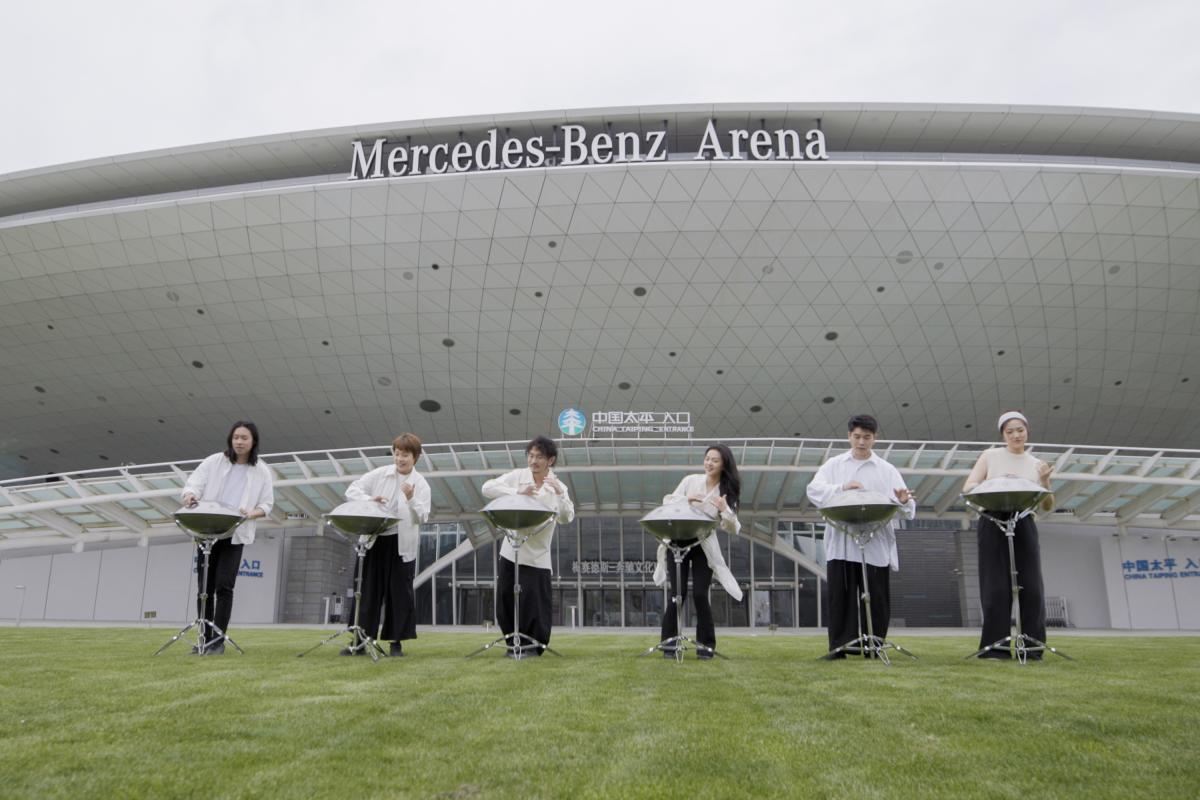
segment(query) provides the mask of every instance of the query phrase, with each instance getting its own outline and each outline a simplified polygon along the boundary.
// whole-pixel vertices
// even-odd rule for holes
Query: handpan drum
[[[172,514],[178,525],[194,537],[198,538],[218,540],[232,537],[237,526],[243,519],[243,515],[236,510],[211,501],[200,501],[194,506],[181,508]]]
[[[371,536],[379,534],[396,524],[399,520],[387,512],[383,505],[372,500],[357,500],[341,504],[325,515],[329,523],[347,536]]]
[[[548,521],[554,514],[553,510],[540,501],[528,495],[512,494],[493,499],[479,512],[496,528],[511,530],[521,530],[540,525]]]
[[[983,481],[963,496],[968,502],[986,511],[997,513],[1012,513],[1024,511],[1037,505],[1050,492],[1046,488],[1032,481],[1014,476],[995,478]]]
[[[683,501],[662,505],[654,509],[641,518],[639,522],[646,531],[658,539],[681,540],[700,538],[712,532],[718,520],[689,502]]]
[[[887,521],[901,508],[896,501],[881,493],[867,490],[852,489],[838,493],[828,502],[820,507],[819,511],[824,518],[831,522],[846,525],[870,525]]]

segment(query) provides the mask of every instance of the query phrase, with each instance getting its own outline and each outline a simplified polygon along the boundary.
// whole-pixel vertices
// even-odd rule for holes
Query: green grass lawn
[[[895,637],[921,660],[819,662],[823,637],[724,636],[719,645],[731,660],[676,664],[658,657],[636,658],[653,636],[555,634],[552,644],[565,656],[510,662],[494,650],[468,661],[463,657],[491,635],[427,634],[407,645],[405,659],[339,658],[332,644],[300,660],[295,655],[324,636],[317,630],[242,629],[233,633],[247,653],[197,659],[180,641],[160,657],[151,656],[171,630],[2,628],[0,632],[0,796],[7,797],[647,797],[1196,797],[1200,786],[1200,638],[1057,638],[1074,662],[1055,658],[1029,666],[963,660],[975,640],[949,637]]]

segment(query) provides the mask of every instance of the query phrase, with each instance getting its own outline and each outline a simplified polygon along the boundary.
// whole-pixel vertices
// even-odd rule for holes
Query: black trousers
[[[415,573],[415,561],[404,562],[397,551],[394,536],[379,538],[364,556],[362,597],[358,623],[371,638],[386,641],[400,641],[416,638],[415,601],[413,584]],[[382,630],[380,626],[381,611],[383,619]]]
[[[231,539],[215,541],[210,554],[206,590],[208,595],[206,609],[201,607],[201,601],[198,592],[197,603],[198,616],[214,624],[227,634],[232,610],[233,590],[241,563],[244,544],[233,544]],[[203,555],[197,547],[199,576],[203,571]],[[206,627],[205,638],[210,638],[211,629]]]
[[[702,549],[698,546],[692,548],[684,558],[680,566],[680,577],[683,589],[677,591],[674,555],[668,551],[667,566],[670,593],[667,600],[661,628],[661,640],[679,635],[678,614],[674,599],[677,594],[686,601],[686,589],[690,575],[692,579],[692,600],[696,615],[696,638],[699,643],[715,649],[716,641],[712,610],[709,595],[713,572]],[[688,541],[678,542],[686,547]]]
[[[862,600],[862,566],[860,562],[836,559],[827,561],[828,603],[828,636],[830,651],[859,637],[859,626],[861,618],[863,635],[867,632],[865,609]],[[886,638],[890,620],[890,568],[886,566],[881,567],[867,564],[867,587],[870,593],[872,630],[875,636]]]
[[[983,618],[980,649],[1000,640],[1011,634],[1012,596],[1007,538],[1000,527],[981,516],[978,526],[978,558],[980,593]],[[1046,617],[1038,531],[1033,516],[1026,516],[1016,525],[1013,544],[1020,591],[1020,618],[1022,632],[1042,641],[1046,641]],[[988,651],[985,657],[1010,658],[1009,651]],[[1029,657],[1035,658],[1041,654],[1035,653]]]
[[[522,564],[519,569],[521,588],[519,632],[530,636],[544,645],[549,645],[552,626],[553,605],[550,570]],[[506,637],[514,633],[514,604],[515,564],[502,555],[498,560],[496,603],[497,621],[502,632]],[[532,651],[540,656],[541,650]]]

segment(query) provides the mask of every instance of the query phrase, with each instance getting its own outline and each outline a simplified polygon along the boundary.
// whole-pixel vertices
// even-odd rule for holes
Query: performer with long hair
[[[248,421],[236,421],[227,435],[225,450],[206,457],[187,479],[181,492],[181,499],[185,507],[194,507],[200,501],[211,501],[240,512],[246,519],[236,529],[232,538],[219,540],[212,546],[206,591],[211,600],[206,609],[198,607],[207,621],[202,636],[209,637],[212,625],[227,635],[232,608],[233,592],[245,545],[254,542],[256,525],[255,520],[267,516],[274,506],[272,471],[258,459],[259,433],[255,423]],[[192,652],[211,655],[224,653],[224,637],[217,641],[208,638],[205,647],[195,646]]]
[[[674,596],[685,597],[690,573],[692,580],[692,599],[697,619],[697,642],[706,647],[697,649],[697,657],[703,660],[713,659],[716,637],[709,591],[714,572],[725,591],[738,601],[742,600],[742,591],[725,562],[717,535],[713,534],[706,537],[684,557],[680,570],[681,587],[676,587],[675,569],[667,569],[667,550],[665,545],[659,544],[654,579],[657,586],[669,582],[670,594],[661,627],[661,640],[677,637],[679,611],[675,606]],[[686,476],[672,493],[664,497],[663,504],[686,501],[703,509],[719,519],[719,528],[731,534],[740,534],[740,523],[737,517],[741,484],[734,456],[725,444],[713,444],[706,449],[703,461],[703,473]],[[663,650],[664,658],[675,658],[675,651]],[[676,544],[686,546],[694,541],[683,540]]]
[[[544,436],[537,436],[526,445],[527,467],[516,469],[485,482],[480,491],[489,500],[512,494],[523,494],[533,497],[555,511],[555,515],[546,526],[525,541],[520,550],[521,620],[514,620],[512,600],[516,576],[515,566],[516,552],[507,538],[502,543],[498,564],[496,599],[497,622],[505,636],[511,636],[516,629],[544,645],[549,643],[552,626],[553,603],[551,581],[552,563],[551,546],[558,523],[569,524],[574,518],[574,508],[566,486],[552,473],[558,450],[554,441]],[[537,648],[524,651],[525,656],[542,654],[542,649]],[[519,654],[510,646],[506,655],[515,658]]]
[[[391,516],[399,520],[396,527],[371,543],[363,562],[363,584],[359,622],[368,637],[382,641],[390,641],[390,656],[403,656],[402,641],[416,638],[414,581],[420,525],[427,521],[431,510],[431,490],[426,480],[414,467],[422,452],[422,441],[413,433],[403,433],[392,441],[393,464],[374,469],[353,482],[345,492],[348,500],[367,500],[377,502]],[[356,642],[341,651],[342,655],[366,655],[365,642]],[[380,631],[381,608],[383,612],[383,627]],[[394,532],[395,546],[389,540]]]
[[[839,647],[855,640],[859,635],[859,618],[866,612],[862,602],[862,563],[866,563],[867,584],[871,599],[871,622],[874,635],[886,640],[890,619],[890,571],[898,571],[898,554],[895,535],[896,523],[894,519],[862,547],[838,527],[826,523],[825,541],[828,595],[828,623],[829,659],[844,659],[846,652],[832,653]],[[863,414],[852,416],[848,422],[849,450],[825,461],[807,487],[808,498],[818,508],[843,491],[863,489],[893,497],[903,506],[902,515],[907,519],[915,518],[916,504],[898,470],[873,452],[879,425],[873,416]]]
[[[1009,635],[1013,597],[1010,581],[1009,555],[1005,534],[993,521],[981,516],[977,527],[979,583],[983,619],[980,649]],[[998,420],[998,429],[1006,444],[983,451],[965,482],[962,490],[967,493],[985,480],[1001,477],[1021,477],[1050,489],[1051,466],[1026,451],[1030,428],[1027,418],[1018,410],[1002,412]],[[1017,523],[1013,542],[1017,573],[1021,590],[1020,599],[1021,631],[1042,642],[1046,642],[1046,617],[1038,531],[1033,515],[1027,515]],[[1009,650],[990,649],[980,654],[979,658],[1010,659]],[[1054,508],[1054,499],[1051,493],[1040,503],[1040,510],[1048,512]],[[1040,660],[1042,651],[1029,651],[1027,659]]]

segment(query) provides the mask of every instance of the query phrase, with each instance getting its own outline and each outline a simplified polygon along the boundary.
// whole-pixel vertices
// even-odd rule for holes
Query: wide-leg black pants
[[[201,607],[201,600],[198,593],[197,602],[198,616],[213,624],[228,635],[235,583],[242,560],[244,544],[233,544],[231,539],[223,539],[214,543],[210,554],[206,588],[208,597],[205,609]],[[203,571],[203,554],[197,547],[199,576]],[[205,638],[210,640],[217,635],[206,625]]]
[[[553,602],[550,570],[522,564],[519,569],[521,589],[519,632],[532,637],[544,645],[549,645],[552,627]],[[502,556],[498,560],[498,569],[496,599],[496,611],[498,624],[503,634],[508,636],[514,633],[514,595],[515,571],[513,562]],[[541,655],[540,649],[527,653]]]
[[[858,638],[860,621],[863,635],[867,633],[865,609],[862,599],[862,564],[857,561],[834,559],[827,561],[828,604],[827,614],[829,649],[833,650]],[[886,566],[876,566],[868,564],[866,568],[867,574],[867,587],[870,593],[872,630],[875,636],[886,639],[890,620],[890,568]]]
[[[692,600],[696,615],[696,638],[699,643],[714,649],[716,644],[714,621],[709,595],[713,572],[702,549],[697,545],[685,556],[680,566],[680,578],[683,589],[677,591],[674,554],[667,552],[667,571],[669,583],[669,591],[661,628],[661,639],[665,640],[678,635],[678,615],[674,599],[677,594],[686,600],[686,589],[690,575],[692,579]],[[687,541],[679,543],[687,546]]]
[[[399,556],[394,538],[389,536],[377,540],[365,555],[363,569],[362,605],[359,614],[359,624],[371,638],[383,641],[402,641],[416,638],[415,598],[413,584],[415,573],[415,561],[406,562]],[[384,622],[380,628],[381,611]]]
[[[1007,538],[1000,527],[986,518],[980,517],[977,531],[979,580],[982,618],[981,649],[1010,635],[1013,603]],[[1018,577],[1021,631],[1040,641],[1046,641],[1046,617],[1038,531],[1034,517],[1026,516],[1018,522],[1014,534],[1014,552]],[[1009,658],[1010,652],[991,650],[984,657]],[[1036,659],[1040,654],[1035,653],[1029,656]]]

